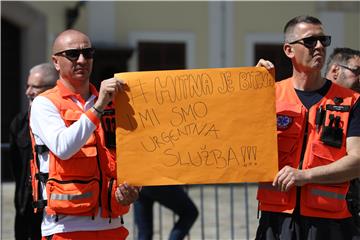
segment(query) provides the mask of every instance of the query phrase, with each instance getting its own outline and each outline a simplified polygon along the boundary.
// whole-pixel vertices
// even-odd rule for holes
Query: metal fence
[[[188,240],[209,239],[213,239],[220,240],[227,239],[231,240],[254,239],[255,234],[258,223],[257,214],[257,207],[256,194],[257,184],[242,184],[210,185],[193,185],[186,187],[188,193],[198,208],[199,212],[199,216],[191,230],[187,238]],[[169,234],[177,216],[168,209],[158,204],[154,204],[154,239],[164,240],[168,239]],[[127,226],[132,232],[129,239],[136,239],[137,233],[137,229],[133,220],[131,226]]]

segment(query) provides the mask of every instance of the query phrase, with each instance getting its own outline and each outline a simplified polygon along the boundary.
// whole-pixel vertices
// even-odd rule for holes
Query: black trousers
[[[28,207],[23,214],[22,214],[17,211],[15,217],[15,239],[18,240],[40,240],[41,238],[41,224],[43,216],[41,212],[35,214],[33,211],[34,211],[32,207]]]
[[[139,231],[138,234],[138,240],[151,240],[153,236],[153,206],[155,202],[157,202],[162,205],[171,210],[180,217],[175,223],[170,233],[169,240],[177,240],[184,239],[190,230],[198,215],[198,211],[195,205],[188,195],[181,186],[153,186],[149,187],[143,187],[139,195],[139,199],[134,203],[135,219]]]
[[[301,216],[298,214],[291,214],[268,212],[262,211],[256,235],[256,240],[360,240],[360,233],[355,224],[352,218],[340,219],[331,219]]]

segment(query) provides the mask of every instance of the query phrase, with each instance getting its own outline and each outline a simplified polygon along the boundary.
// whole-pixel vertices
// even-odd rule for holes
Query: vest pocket
[[[301,106],[277,101],[276,103],[277,125],[278,154],[279,164],[279,170],[285,166],[285,165],[294,166],[293,155],[297,148],[301,131],[302,122],[303,122],[301,110]]]
[[[293,166],[294,164],[291,157],[292,157],[294,151],[296,150],[297,140],[296,138],[286,137],[282,136],[278,136],[278,152],[279,170],[283,168],[286,164],[287,165]]]
[[[346,154],[346,150],[344,146],[341,147],[341,149],[325,145],[321,142],[313,142],[311,146],[311,152],[309,161],[306,164],[305,168],[311,168],[328,164],[333,162],[339,159],[345,155]]]
[[[300,105],[295,105],[277,101],[276,103],[277,125],[277,129],[278,135],[283,135],[290,136],[296,138],[300,135],[301,131],[301,127],[303,123],[304,120],[302,116],[302,109]]]
[[[53,159],[56,161],[55,166],[55,171],[62,176],[68,178],[72,178],[77,179],[75,178],[81,177],[90,178],[98,175],[97,155],[97,151],[95,145],[90,147],[84,147],[78,152],[69,159],[67,160],[61,160]],[[78,170],[81,169],[81,171]]]
[[[337,212],[342,211],[347,208],[347,204],[345,200],[347,191],[347,184],[324,185],[314,184],[309,184],[303,187],[303,191],[306,191],[302,195],[305,199],[305,203],[309,208],[318,209],[329,212]]]
[[[47,197],[48,195],[47,204],[47,214],[80,215],[93,216],[97,210],[99,195],[99,179],[93,179],[86,181],[80,180],[76,180],[62,181],[53,179],[49,179],[46,185]]]
[[[305,203],[307,207],[315,209],[320,209],[324,211],[331,212],[336,212],[344,210],[347,206],[345,199],[348,188],[348,183],[339,183],[337,184],[328,184],[324,185],[320,184],[308,184],[302,187],[302,196],[305,200]],[[311,146],[309,161],[303,164],[306,169],[329,164],[339,159],[345,155],[346,151],[344,146],[340,149],[333,147],[325,145],[321,142],[313,142]]]
[[[279,205],[286,205],[289,203],[290,199],[290,191],[286,192],[282,192],[278,190],[272,186],[272,183],[259,183],[259,187],[258,185],[259,190],[257,194],[257,198],[260,202],[264,204]]]

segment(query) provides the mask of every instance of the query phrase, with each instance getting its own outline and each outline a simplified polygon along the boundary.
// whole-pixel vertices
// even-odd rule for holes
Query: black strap
[[[38,200],[35,202],[33,202],[33,207],[42,210],[47,204],[47,200],[40,199],[42,196],[42,188],[41,183],[46,183],[46,182],[48,178],[48,173],[43,173],[39,171],[40,169],[40,163],[38,154],[41,154],[49,151],[49,150],[46,145],[35,145],[34,148],[36,153],[36,157],[35,161],[37,172],[35,175],[35,178],[39,179],[37,188],[38,192]]]
[[[46,183],[47,180],[49,175],[50,174],[46,173],[39,172],[35,174],[35,178],[42,182],[42,183]]]
[[[302,170],[304,158],[307,146],[309,134],[308,135],[309,127],[308,129],[309,121],[309,113],[307,110],[305,113],[305,128],[304,133],[301,153],[299,165],[298,169]],[[300,210],[301,192],[301,188],[300,186],[296,186],[296,204],[293,213],[294,216],[300,214]]]
[[[41,154],[49,151],[48,147],[45,145],[35,145],[35,151],[37,154]]]
[[[35,202],[32,202],[32,207],[37,209],[41,210],[45,208],[46,205],[47,207],[47,200],[39,200]]]

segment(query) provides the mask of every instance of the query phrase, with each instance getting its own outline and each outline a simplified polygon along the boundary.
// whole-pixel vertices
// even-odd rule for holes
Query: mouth
[[[316,57],[324,57],[324,54],[320,52],[316,51],[318,52],[315,52],[313,56]]]
[[[319,60],[324,61],[325,58],[323,54],[319,53],[317,53],[313,55],[313,59],[319,61]]]
[[[73,71],[78,74],[83,74],[88,72],[89,71],[85,68],[78,68]]]

